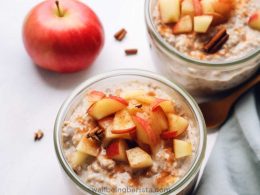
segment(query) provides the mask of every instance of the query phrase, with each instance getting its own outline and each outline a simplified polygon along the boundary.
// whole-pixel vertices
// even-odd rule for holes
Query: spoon
[[[216,128],[223,124],[228,117],[228,115],[232,107],[238,98],[251,88],[257,84],[260,83],[260,74],[258,74],[252,79],[234,91],[229,95],[221,99],[207,102],[200,103],[199,106],[204,116],[207,128]]]

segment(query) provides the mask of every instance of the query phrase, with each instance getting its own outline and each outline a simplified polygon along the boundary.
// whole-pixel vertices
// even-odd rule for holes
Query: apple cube
[[[231,0],[229,3],[229,0],[224,0],[226,1],[221,0],[221,1],[219,0],[217,2],[216,0],[213,4],[213,6],[214,12],[218,13],[223,16],[227,19],[229,18],[231,11],[232,13],[233,6]]]
[[[260,11],[256,11],[258,12],[253,13],[253,15],[251,15],[248,21],[248,25],[252,28],[256,30],[259,30],[260,32]]]
[[[125,141],[121,139],[120,140],[116,140],[114,141],[107,147],[106,152],[106,153],[108,157],[109,158],[119,161],[127,161],[126,153],[127,147],[127,145]]]
[[[110,115],[114,113],[127,107],[128,103],[127,101],[119,97],[115,96],[110,96],[106,98],[104,98],[102,99],[93,104],[88,110],[88,114],[98,120]]]
[[[203,13],[203,14],[212,13],[214,12],[213,4],[212,0],[202,0],[201,2]]]
[[[144,168],[151,167],[153,163],[153,161],[150,155],[146,152],[140,148],[139,147],[135,147],[135,148],[130,149],[126,151],[127,157],[131,168],[136,169],[140,169]]]
[[[192,155],[192,144],[188,142],[181,140],[175,139],[173,140],[173,144],[174,154],[176,159]]]
[[[193,1],[191,0],[183,0],[181,6],[181,15],[183,16],[187,15],[194,16],[195,12],[193,4]]]
[[[193,3],[195,15],[196,16],[202,15],[203,12],[201,2],[200,0],[193,0]]]
[[[133,120],[136,126],[136,129],[137,139],[142,142],[151,146],[156,146],[158,142],[157,136],[155,132],[152,128],[149,122],[149,121],[137,116],[132,116]]]
[[[194,19],[194,31],[200,33],[206,33],[208,30],[213,20],[213,16],[207,15],[204,15],[200,16],[195,16]]]
[[[145,92],[140,90],[135,90],[137,91],[131,91],[125,94],[124,95],[123,97],[128,100],[134,100],[132,99],[136,100],[141,103],[147,104],[151,104],[154,100],[155,98],[146,94]]]
[[[89,156],[88,154],[78,151],[75,151],[72,156],[72,158],[71,163],[73,168],[74,168],[81,165],[86,161]]]
[[[105,137],[103,141],[101,142],[105,145],[106,145],[113,139],[121,138],[123,139],[127,139],[131,140],[132,139],[129,133],[117,134],[112,133],[113,123],[114,117],[108,117],[104,118],[98,121],[98,123],[101,128],[105,130]]]
[[[123,109],[123,110],[116,112],[113,122],[112,133],[117,134],[129,133],[130,132],[134,130],[136,126],[135,125],[130,114],[128,113],[127,109]]]
[[[167,113],[174,113],[175,111],[174,105],[172,101],[163,99],[156,98],[158,99],[156,99],[152,102],[151,107],[152,111],[156,109],[160,106],[166,114]]]
[[[99,91],[96,91],[94,90],[92,91],[87,94],[87,98],[89,102],[95,102],[100,100],[105,97],[105,94],[103,92]]]
[[[163,23],[170,23],[177,22],[179,20],[180,16],[180,8],[181,10],[180,4],[180,0],[159,0],[159,6],[161,17],[161,19]]]
[[[160,135],[162,131],[167,130],[168,128],[168,121],[166,116],[164,112],[161,107],[157,107],[156,109],[150,112],[150,116],[151,124],[152,129],[156,132],[157,135]]]
[[[100,150],[100,146],[96,143],[97,142],[89,138],[86,138],[84,135],[81,140],[78,144],[76,148],[77,151],[90,155],[96,157],[98,156]]]
[[[187,120],[184,118],[180,116],[179,116],[171,113],[167,115],[168,120],[169,124],[169,131],[171,131],[176,132],[175,136],[177,136],[181,134],[187,130],[189,124]]]
[[[192,19],[190,15],[187,15],[183,17],[173,26],[173,31],[172,29],[173,34],[189,33],[192,32],[193,28]]]

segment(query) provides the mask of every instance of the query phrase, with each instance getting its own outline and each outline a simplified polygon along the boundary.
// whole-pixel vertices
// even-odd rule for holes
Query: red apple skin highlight
[[[59,0],[60,9],[63,16],[59,16],[58,10],[54,0],[47,0],[35,6],[26,17],[23,28],[23,42],[28,53],[36,65],[55,72],[67,73],[79,71],[91,65],[98,55],[103,47],[104,43],[104,33],[102,25],[95,13],[86,5],[76,0]]]

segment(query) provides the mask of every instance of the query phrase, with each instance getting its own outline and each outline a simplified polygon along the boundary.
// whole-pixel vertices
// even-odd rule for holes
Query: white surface
[[[0,194],[3,195],[56,195],[60,194],[65,195],[69,195],[68,187],[64,182],[62,173],[55,155],[52,136],[54,121],[58,110],[64,100],[75,87],[84,80],[98,73],[120,68],[137,68],[155,71],[150,55],[148,44],[146,38],[143,11],[144,0],[112,0],[108,1],[96,0],[90,0],[86,1],[96,12],[103,23],[106,35],[106,40],[104,49],[99,57],[90,69],[79,73],[67,75],[61,75],[48,72],[35,67],[30,60],[23,47],[21,33],[23,19],[33,5],[39,2],[38,0],[29,0],[25,1],[17,0],[9,0],[3,2],[0,8],[0,23],[1,27],[0,34],[0,121],[0,168],[1,172],[0,187]],[[112,36],[120,27],[125,27],[128,32],[126,39],[122,42],[116,42]],[[45,134],[43,139],[39,142],[34,143],[33,138],[34,132],[38,129],[42,129]],[[139,52],[137,56],[126,57],[124,53],[124,48],[133,48],[138,48]],[[210,134],[208,141],[208,149],[212,148],[217,134]]]

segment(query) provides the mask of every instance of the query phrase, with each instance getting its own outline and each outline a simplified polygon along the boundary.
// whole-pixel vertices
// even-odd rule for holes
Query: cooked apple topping
[[[172,142],[169,156],[174,156],[173,161],[188,156],[192,155],[192,146],[189,142],[182,140],[181,135],[185,133],[189,125],[188,120],[183,117],[178,115],[175,108],[175,102],[171,100],[157,98],[155,93],[146,93],[143,91],[130,91],[122,94],[122,97],[110,95],[108,97],[105,93],[98,91],[92,91],[86,95],[90,106],[87,111],[87,116],[90,116],[97,126],[93,129],[88,129],[82,137],[77,145],[76,150],[72,156],[72,167],[82,166],[89,158],[97,158],[104,147],[107,158],[119,163],[127,164],[131,169],[135,170],[146,169],[153,166],[153,159],[159,147],[164,147],[164,142]],[[174,176],[169,175],[166,179],[168,183],[176,180]],[[165,185],[158,182],[158,189]]]
[[[248,21],[248,25],[253,29],[260,31],[260,10],[257,11],[251,15]]]
[[[207,33],[210,27],[226,22],[229,18],[231,13],[234,8],[235,4],[235,0],[182,0],[184,1],[178,0],[159,0],[159,9],[162,23],[166,24],[166,25],[170,24],[174,24],[172,29],[172,33],[175,34],[189,33],[193,32],[200,33]],[[258,19],[253,19],[253,23]],[[256,15],[252,17],[257,18]]]

